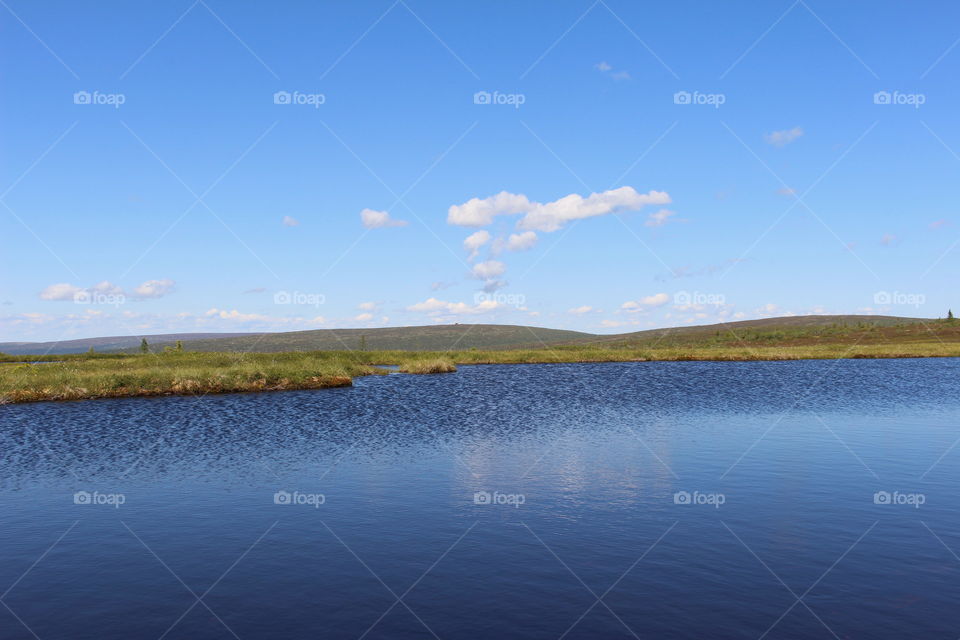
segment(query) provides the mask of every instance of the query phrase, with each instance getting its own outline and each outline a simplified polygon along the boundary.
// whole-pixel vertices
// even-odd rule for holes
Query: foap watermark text
[[[487,491],[478,491],[474,493],[473,501],[475,505],[504,505],[511,506],[518,508],[527,501],[524,494],[516,494],[502,493],[498,491],[491,492]]]
[[[722,493],[712,493],[696,491],[691,492],[685,491],[679,491],[673,494],[673,503],[679,505],[707,505],[712,506],[717,509],[726,502],[726,496]]]
[[[291,492],[283,490],[280,490],[274,493],[273,500],[274,504],[281,505],[302,505],[311,506],[318,509],[320,505],[325,504],[326,500],[325,495],[320,493],[309,493],[298,491]]]
[[[673,102],[678,105],[704,105],[718,108],[726,102],[726,98],[725,94],[719,93],[703,93],[699,91],[678,91],[673,96]]]
[[[126,503],[126,498],[124,494],[120,493],[102,493],[98,491],[89,492],[81,490],[73,493],[73,502],[77,505],[87,505],[110,506],[117,508]]]
[[[518,109],[522,105],[526,102],[525,94],[519,93],[504,93],[497,91],[490,92],[486,91],[478,91],[473,96],[473,103],[479,105],[508,105]]]

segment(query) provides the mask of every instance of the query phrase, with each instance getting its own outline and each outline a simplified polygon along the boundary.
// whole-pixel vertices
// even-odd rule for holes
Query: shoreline
[[[400,372],[409,375],[430,375],[456,372],[457,365],[557,364],[592,364],[608,362],[756,362],[854,359],[906,359],[960,357],[960,343],[916,343],[902,344],[733,347],[597,348],[565,347],[502,351],[419,352],[289,352],[248,354],[236,353],[170,352],[158,354],[108,354],[52,356],[4,356],[0,361],[0,405],[120,398],[180,396],[193,397],[214,394],[310,390],[352,386],[354,378]],[[398,367],[393,372],[382,367]]]

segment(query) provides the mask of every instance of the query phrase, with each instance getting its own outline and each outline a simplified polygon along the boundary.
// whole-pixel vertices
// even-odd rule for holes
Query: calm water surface
[[[364,377],[351,389],[181,398],[113,400],[0,407],[0,637],[6,639],[203,638],[956,638],[960,631],[960,422],[960,360],[839,361],[835,362],[577,364],[463,367],[455,375]]]

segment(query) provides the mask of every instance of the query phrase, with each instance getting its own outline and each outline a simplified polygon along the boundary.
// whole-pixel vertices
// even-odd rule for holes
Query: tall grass
[[[960,342],[910,340],[896,343],[870,343],[850,340],[830,343],[789,345],[744,340],[733,345],[716,343],[620,345],[580,345],[518,350],[471,350],[444,352],[373,351],[322,351],[242,354],[238,353],[180,352],[140,355],[105,354],[58,356],[59,360],[38,364],[35,356],[0,358],[0,403],[114,397],[169,395],[200,395],[212,393],[323,388],[350,385],[355,376],[386,373],[375,366],[399,364],[401,373],[435,373],[456,371],[456,364],[501,364],[701,360],[722,361],[875,358],[960,357]]]
[[[399,371],[403,373],[418,374],[432,374],[456,372],[457,368],[453,362],[447,358],[433,357],[435,358],[429,358],[409,360],[401,362],[399,366]]]
[[[336,352],[249,354],[203,353],[169,353],[157,355],[132,355],[115,358],[71,358],[63,361],[40,364],[0,364],[0,402],[26,402],[42,400],[70,400],[90,398],[169,395],[196,395],[248,391],[321,388],[350,385],[354,376],[376,373],[373,368]]]

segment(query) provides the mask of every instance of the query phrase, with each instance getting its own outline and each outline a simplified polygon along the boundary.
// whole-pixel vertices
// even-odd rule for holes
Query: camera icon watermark
[[[82,290],[75,293],[72,300],[76,304],[82,304],[87,305],[91,304],[102,305],[108,305],[118,307],[126,303],[126,296],[122,294],[107,294],[102,292]]]
[[[925,494],[919,493],[902,493],[898,491],[889,492],[885,491],[878,491],[873,494],[873,503],[877,505],[902,505],[911,506],[917,509],[926,502],[926,498]]]
[[[479,105],[510,105],[517,109],[526,102],[525,94],[519,93],[502,93],[498,91],[489,92],[487,91],[479,91],[473,94],[473,103]]]
[[[697,291],[691,292],[684,290],[674,293],[674,304],[678,306],[709,305],[724,305],[726,301],[725,295],[718,293],[706,293]]]
[[[679,491],[673,494],[673,503],[677,505],[706,505],[713,506],[716,510],[722,505],[726,503],[726,496],[722,493],[705,493],[698,491],[689,492],[687,491]]]
[[[926,100],[925,94],[919,93],[906,93],[894,90],[893,92],[883,91],[879,91],[873,94],[873,103],[879,105],[901,105],[912,106],[916,109],[925,104]]]
[[[318,508],[326,502],[326,498],[324,494],[316,493],[306,493],[298,491],[289,492],[284,490],[278,490],[273,496],[273,503],[279,505],[304,505]]]
[[[73,93],[73,103],[79,105],[101,105],[112,106],[117,109],[126,102],[126,98],[125,94],[119,93],[103,93],[99,91],[90,92],[82,90]]]
[[[305,93],[298,91],[289,92],[280,90],[273,94],[273,103],[279,105],[307,105],[312,106],[317,109],[326,102],[325,94],[319,93]]]
[[[501,493],[498,491],[491,492],[487,491],[478,491],[474,493],[473,500],[475,505],[506,505],[518,508],[527,501],[524,494],[513,494]]]
[[[478,292],[474,294],[474,304],[478,305],[492,302],[498,305],[511,306],[519,309],[525,306],[527,297],[523,294],[509,293],[492,293]]]
[[[726,102],[726,98],[725,94],[719,93],[704,93],[697,91],[690,92],[688,91],[679,91],[673,94],[673,103],[679,105],[703,105],[712,106],[717,109]]]
[[[97,491],[90,492],[81,490],[73,493],[73,503],[77,505],[103,505],[112,506],[117,509],[126,502],[126,498],[124,494],[120,493],[101,493]]]
[[[873,299],[875,305],[900,305],[911,306],[918,308],[926,303],[926,295],[919,293],[908,293],[896,291],[891,292],[885,291],[874,292]]]
[[[279,291],[274,294],[274,304],[281,305],[310,305],[318,308],[325,303],[325,295],[317,293],[308,293],[296,291],[289,292],[287,291]]]

